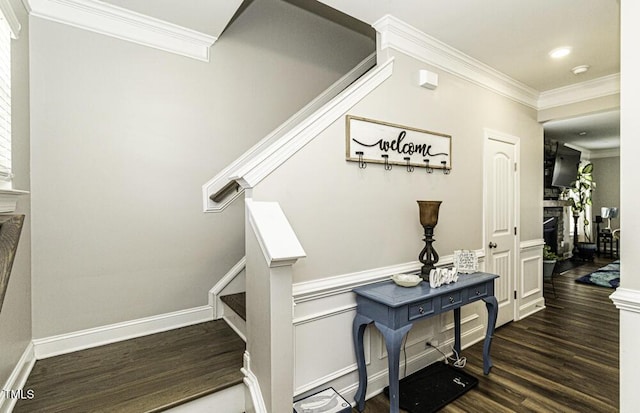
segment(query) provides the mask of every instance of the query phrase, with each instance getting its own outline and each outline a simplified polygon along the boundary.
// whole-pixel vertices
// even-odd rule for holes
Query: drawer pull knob
[[[449,298],[450,303],[453,303],[454,301],[454,299],[451,295]]]
[[[480,295],[480,291],[478,290],[476,290],[476,295]]]
[[[418,308],[418,310],[420,314],[424,314],[425,312],[424,308],[421,306]]]

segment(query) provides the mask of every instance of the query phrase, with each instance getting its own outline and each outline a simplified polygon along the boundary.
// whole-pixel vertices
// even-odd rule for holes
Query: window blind
[[[0,15],[0,180],[11,180],[11,167],[12,163],[11,158],[11,48],[11,31],[1,12]]]

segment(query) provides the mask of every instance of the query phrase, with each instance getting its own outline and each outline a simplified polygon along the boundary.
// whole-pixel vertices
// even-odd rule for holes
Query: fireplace
[[[562,258],[569,258],[572,247],[572,241],[570,235],[570,220],[568,220],[570,205],[570,201],[560,200],[546,200],[542,202],[544,207],[543,222],[543,232],[545,244],[549,246],[551,251],[555,253]]]

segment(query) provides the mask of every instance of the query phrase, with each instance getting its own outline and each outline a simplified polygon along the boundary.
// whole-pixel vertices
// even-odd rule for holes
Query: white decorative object
[[[390,277],[396,284],[405,287],[412,287],[417,285],[423,280],[420,276],[416,274],[395,274]]]
[[[453,265],[457,268],[459,273],[468,274],[477,272],[478,266],[478,258],[475,252],[470,250],[456,250],[454,252]]]
[[[419,85],[422,87],[433,90],[438,86],[438,74],[427,70],[419,70]]]
[[[435,268],[430,271],[429,278],[430,288],[436,288],[446,284],[457,282],[458,278],[456,266],[452,268]]]

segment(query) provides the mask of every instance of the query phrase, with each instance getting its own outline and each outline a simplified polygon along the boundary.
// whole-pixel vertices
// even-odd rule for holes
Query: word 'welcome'
[[[359,145],[367,147],[373,147],[378,146],[380,150],[386,152],[393,151],[402,154],[412,155],[415,153],[420,153],[423,157],[432,156],[448,156],[448,153],[431,153],[432,146],[425,143],[416,144],[412,142],[402,143],[406,136],[406,131],[402,130],[395,139],[389,141],[389,140],[380,139],[372,144],[368,144],[361,142],[354,138],[352,140]]]

